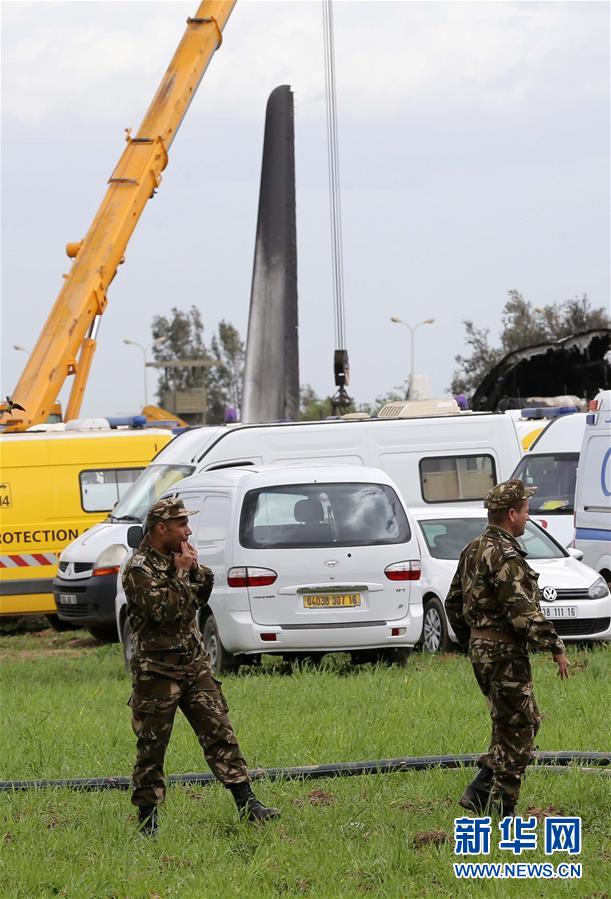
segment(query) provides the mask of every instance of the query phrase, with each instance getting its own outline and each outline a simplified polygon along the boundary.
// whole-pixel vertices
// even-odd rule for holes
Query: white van
[[[390,478],[377,469],[326,465],[317,467],[263,467],[233,468],[188,477],[165,495],[179,495],[187,508],[201,512],[189,522],[200,561],[212,569],[215,580],[213,592],[200,620],[204,643],[217,673],[260,658],[262,653],[309,655],[334,651],[351,651],[361,662],[380,650],[392,659],[403,659],[421,636],[423,615],[418,541],[409,526],[406,510]],[[131,641],[122,582],[119,575],[116,602],[117,625],[128,659]],[[137,525],[130,535],[130,544],[139,544],[143,529]]]
[[[587,414],[578,470],[575,500],[575,547],[583,552],[584,562],[597,571],[611,584],[611,390],[600,392],[592,404],[593,410]]]
[[[527,486],[536,486],[539,490],[530,498],[530,516],[549,531],[564,547],[571,545],[574,538],[574,504],[577,469],[586,421],[586,413],[576,412],[551,420],[516,467],[512,477],[521,479]]]
[[[113,552],[120,561],[127,549],[127,531],[130,524],[143,522],[148,509],[156,499],[180,480],[192,474],[231,466],[332,464],[337,465],[362,465],[380,468],[393,479],[408,506],[456,502],[476,506],[490,487],[510,476],[522,454],[513,419],[502,413],[467,413],[443,416],[397,419],[342,420],[279,424],[222,426],[191,429],[178,436],[155,458],[117,505],[106,520],[75,540],[62,553],[63,568],[54,582],[54,590],[60,607],[62,594],[74,593],[70,588],[76,579],[84,600],[93,585],[92,572],[101,553]],[[107,597],[106,605],[114,603],[114,594]]]

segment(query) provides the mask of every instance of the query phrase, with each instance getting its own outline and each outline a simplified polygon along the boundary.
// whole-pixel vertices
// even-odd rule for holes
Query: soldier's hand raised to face
[[[198,563],[198,556],[196,548],[192,544],[188,542],[182,542],[181,547],[184,554],[186,546],[186,550],[192,559],[192,568],[197,567]]]
[[[562,679],[568,679],[569,675],[569,661],[566,655],[564,653],[557,655],[553,655],[553,660],[558,667],[558,676]]]
[[[193,556],[194,551],[189,550],[189,545],[184,540],[181,544],[181,551],[174,553],[174,562],[175,566],[178,571],[182,570],[188,572],[194,564],[194,560],[197,564],[197,555]]]

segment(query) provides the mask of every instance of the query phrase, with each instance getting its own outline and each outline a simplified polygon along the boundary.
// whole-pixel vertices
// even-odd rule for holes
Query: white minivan
[[[189,475],[231,466],[260,465],[306,466],[310,464],[354,465],[380,468],[393,479],[405,503],[414,505],[458,503],[462,505],[478,505],[487,491],[496,483],[509,477],[522,455],[514,420],[502,413],[465,413],[449,415],[408,418],[382,418],[353,421],[342,420],[275,424],[221,426],[191,429],[176,437],[152,462],[112,511],[106,520],[79,537],[63,551],[57,593],[81,593],[83,608],[88,608],[99,585],[93,574],[101,557],[106,565],[119,565],[127,552],[127,530],[131,524],[143,522],[148,509],[165,491]]]
[[[212,568],[215,579],[214,589],[200,622],[205,645],[217,673],[260,658],[262,653],[302,656],[337,651],[350,651],[358,662],[383,655],[401,662],[421,637],[423,617],[418,541],[410,529],[405,508],[391,479],[382,471],[365,467],[326,466],[302,468],[253,466],[200,474],[185,479],[164,495],[178,495],[189,509],[200,511],[189,521],[200,562]],[[117,624],[127,660],[131,649],[125,597],[119,572],[116,603]],[[133,527],[129,544],[136,545],[143,534],[141,527]]]
[[[579,463],[575,499],[575,547],[583,552],[584,561],[602,575],[607,582],[611,585],[611,390],[600,392],[592,404],[592,410],[587,415]]]

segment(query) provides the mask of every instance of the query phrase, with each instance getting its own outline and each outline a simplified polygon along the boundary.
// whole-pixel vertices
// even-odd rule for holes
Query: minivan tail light
[[[257,587],[268,586],[274,583],[277,578],[277,573],[270,569],[255,567],[234,567],[228,570],[227,582],[229,587]]]
[[[392,564],[388,566],[383,570],[388,579],[394,581],[419,580],[421,575],[421,566],[419,560],[412,560],[408,561],[403,561]]]

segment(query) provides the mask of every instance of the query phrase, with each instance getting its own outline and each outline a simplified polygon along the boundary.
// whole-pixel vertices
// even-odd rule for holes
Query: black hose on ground
[[[333,763],[319,765],[282,768],[252,769],[249,773],[252,780],[266,779],[271,781],[284,780],[305,780],[369,774],[384,774],[440,768],[451,769],[475,765],[480,754],[411,757],[355,762]],[[0,791],[21,791],[51,787],[62,787],[84,791],[109,790],[113,789],[126,790],[131,787],[131,779],[127,777],[100,777],[96,778],[77,778],[53,780],[9,781],[0,782]],[[567,766],[573,763],[598,767],[611,765],[611,753],[593,752],[559,751],[559,752],[535,752],[533,760],[537,765],[552,766]],[[169,775],[169,784],[181,784],[205,786],[218,782],[212,773],[190,773],[181,775]]]

